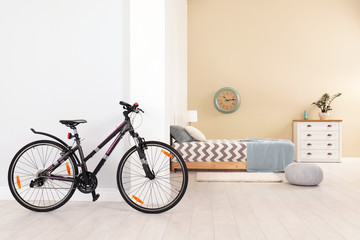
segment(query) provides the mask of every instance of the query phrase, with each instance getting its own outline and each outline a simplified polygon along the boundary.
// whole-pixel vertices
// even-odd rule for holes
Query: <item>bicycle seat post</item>
[[[71,128],[74,132],[74,135],[75,141],[79,151],[81,161],[85,160],[84,159],[83,150],[82,150],[80,138],[77,130],[75,126],[71,126]]]
[[[73,130],[74,134],[75,135],[71,136],[75,138],[75,142],[78,149],[79,154],[81,163],[81,167],[83,171],[85,182],[88,182],[88,177],[86,176],[87,168],[85,163],[84,162],[84,154],[81,145],[81,141],[76,127],[74,126],[68,126]]]
[[[76,143],[78,143],[78,140],[80,144],[80,142],[79,139],[80,140],[78,132],[75,126],[71,126],[73,127],[69,127],[73,130],[74,134],[73,136],[75,137]]]

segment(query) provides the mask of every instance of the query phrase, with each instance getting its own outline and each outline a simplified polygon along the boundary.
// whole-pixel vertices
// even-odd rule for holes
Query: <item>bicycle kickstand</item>
[[[95,203],[96,199],[97,201],[100,196],[100,194],[96,194],[95,190],[92,191],[93,203],[94,201]]]

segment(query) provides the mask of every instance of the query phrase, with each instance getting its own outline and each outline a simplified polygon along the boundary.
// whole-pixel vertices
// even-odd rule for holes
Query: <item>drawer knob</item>
[[[330,128],[333,126],[330,124],[328,125],[326,126]]]
[[[326,135],[329,137],[330,137],[333,135],[331,134]]]
[[[307,155],[312,155],[312,153],[310,152],[308,152]]]
[[[332,146],[332,143],[328,143],[327,146]]]
[[[330,156],[333,154],[331,153],[326,154]]]
[[[312,144],[310,143],[308,143],[307,146],[312,146]]]
[[[307,134],[308,138],[309,137],[313,136],[311,134]]]
[[[309,124],[308,126],[307,124],[307,127],[311,127],[313,126]]]

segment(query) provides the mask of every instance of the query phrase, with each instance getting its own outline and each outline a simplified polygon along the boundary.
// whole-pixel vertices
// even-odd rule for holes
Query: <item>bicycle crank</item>
[[[77,177],[77,187],[80,192],[85,193],[92,193],[96,189],[98,182],[96,176],[94,176],[91,172],[87,172],[87,176],[89,180],[89,183],[85,183],[85,181],[82,173],[80,173]]]

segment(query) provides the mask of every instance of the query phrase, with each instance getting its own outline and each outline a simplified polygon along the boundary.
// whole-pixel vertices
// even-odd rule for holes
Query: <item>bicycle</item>
[[[188,174],[186,165],[180,154],[173,148],[167,144],[156,141],[146,141],[135,132],[129,115],[133,116],[144,111],[138,107],[137,103],[131,105],[120,100],[124,110],[123,113],[125,120],[89,154],[85,158],[76,125],[88,122],[84,120],[59,120],[63,124],[72,129],[74,133],[68,133],[68,139],[74,139],[74,147],[69,146],[59,138],[48,133],[35,131],[31,128],[32,133],[44,135],[54,140],[40,140],[29,143],[17,152],[10,165],[8,173],[8,181],[11,192],[15,199],[24,207],[34,211],[44,212],[54,210],[64,205],[72,196],[77,188],[82,193],[92,193],[92,200],[96,201],[100,195],[95,192],[98,182],[96,176],[99,171],[125,134],[129,132],[135,143],[123,156],[119,163],[116,176],[118,188],[122,197],[132,208],[145,213],[160,213],[168,210],[175,206],[181,199],[186,191],[188,180]],[[116,135],[115,139],[92,172],[88,171],[86,163]],[[176,171],[170,171],[170,162],[178,162],[181,168]]]

